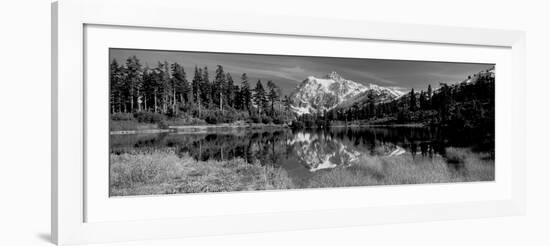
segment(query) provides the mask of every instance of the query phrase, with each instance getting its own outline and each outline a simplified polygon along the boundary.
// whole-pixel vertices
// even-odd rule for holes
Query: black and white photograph
[[[320,57],[122,49],[111,48],[110,53],[110,196],[119,196],[296,189],[489,181],[493,181],[495,174],[495,118],[495,66],[491,64]]]
[[[213,245],[264,246],[303,245],[327,246],[368,244],[379,245],[550,245],[545,232],[550,218],[548,143],[550,138],[548,106],[550,87],[546,74],[550,42],[548,6],[544,1],[494,0],[432,1],[354,1],[322,2],[311,0],[252,1],[104,0],[23,0],[6,2],[3,7],[2,94],[2,205],[1,213],[2,245],[48,246],[57,245],[138,246]]]
[[[84,198],[83,216],[86,221],[128,221],[127,226],[98,227],[103,236],[118,235],[109,231],[120,231],[122,239],[165,236],[192,236],[207,233],[226,233],[228,229],[244,233],[258,229],[277,230],[343,225],[397,223],[415,220],[430,220],[515,214],[521,212],[520,182],[522,178],[521,101],[521,33],[451,28],[432,29],[424,26],[346,21],[318,21],[305,18],[267,18],[278,27],[259,25],[255,33],[244,33],[210,27],[208,23],[194,22],[203,15],[196,13],[183,16],[175,12],[166,22],[197,29],[158,28],[160,23],[151,23],[152,27],[125,27],[84,24],[84,60],[77,64],[67,62],[80,60],[80,45],[66,52],[66,76],[60,77],[64,97],[59,97],[63,110],[61,140],[64,169],[59,171],[71,185],[67,190],[73,199]],[[215,17],[244,28],[256,18],[228,14]],[[499,34],[503,37],[490,39],[481,35]],[[101,21],[105,13],[98,8],[96,14]],[[80,225],[79,214],[73,213],[72,219]],[[290,28],[301,22],[295,36]],[[124,6],[115,5],[123,14]],[[83,105],[76,100],[81,94]],[[157,7],[143,4],[146,9]],[[145,17],[150,11],[139,12]],[[498,45],[513,45],[509,49]]]

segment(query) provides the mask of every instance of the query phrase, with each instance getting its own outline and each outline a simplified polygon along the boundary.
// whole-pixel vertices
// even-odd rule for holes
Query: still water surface
[[[476,151],[491,152],[491,147],[480,145],[479,136],[470,136],[466,134],[455,134],[443,131],[437,128],[401,127],[363,127],[361,128],[333,128],[325,130],[308,130],[292,131],[288,129],[260,130],[235,129],[220,131],[196,133],[174,133],[111,135],[111,153],[115,154],[125,152],[173,148],[181,156],[188,155],[201,161],[215,160],[222,161],[240,157],[250,163],[258,162],[264,165],[271,165],[284,168],[292,179],[294,183],[298,185],[307,183],[308,178],[317,172],[345,166],[357,161],[366,156],[390,157],[404,155],[410,155],[414,158],[446,158],[446,148],[451,147],[467,148]],[[448,165],[458,168],[454,162],[448,160]]]

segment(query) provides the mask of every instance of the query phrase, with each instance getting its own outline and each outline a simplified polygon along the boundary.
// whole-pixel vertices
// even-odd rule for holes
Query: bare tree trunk
[[[167,111],[167,98],[166,93],[163,93],[163,106],[162,113],[166,113]]]
[[[138,88],[137,92],[138,98],[138,112],[141,112],[141,108],[140,97],[140,92]]]
[[[223,101],[222,92],[219,93],[220,99],[220,103],[219,108],[220,106],[220,112],[221,110],[223,114]]]
[[[156,114],[157,110],[157,106],[158,108],[157,101],[157,92],[155,89],[154,96],[154,111]]]
[[[114,114],[115,110],[115,105],[114,107],[115,101],[114,94],[111,101],[111,114]]]
[[[119,91],[117,99],[118,103],[117,104],[118,108],[117,112],[119,112],[119,114],[122,110],[121,106],[122,107],[121,103],[122,97],[121,93]]]
[[[177,111],[176,102],[176,93],[174,89],[173,94],[173,102],[172,100],[173,106],[173,111],[176,116],[177,114],[176,109]]]
[[[144,107],[145,111],[148,111],[147,104],[147,97],[144,93]]]
[[[130,100],[130,112],[133,112],[134,104],[134,96],[132,92],[131,91]]]
[[[201,116],[201,99],[200,95],[197,99],[199,102],[199,119]]]

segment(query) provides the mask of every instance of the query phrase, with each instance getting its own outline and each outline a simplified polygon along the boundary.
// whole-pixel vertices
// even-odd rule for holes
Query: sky
[[[247,54],[174,51],[140,50],[130,49],[112,49],[110,51],[110,61],[116,59],[119,64],[124,63],[128,57],[135,55],[144,66],[156,67],[159,61],[172,63],[177,62],[183,65],[189,81],[192,80],[195,65],[201,67],[207,66],[212,80],[217,64],[222,65],[225,72],[230,72],[236,84],[239,85],[242,73],[247,73],[250,85],[254,86],[259,78],[264,84],[269,80],[275,82],[282,90],[284,94],[289,94],[300,83],[309,76],[322,77],[334,71],[344,78],[366,85],[370,83],[382,86],[395,88],[405,92],[410,91],[412,87],[417,91],[426,89],[430,83],[433,87],[438,87],[440,82],[451,84],[461,82],[470,75],[494,66],[490,64],[437,62],[423,61],[388,60],[356,58],[340,58],[328,57],[294,56]]]

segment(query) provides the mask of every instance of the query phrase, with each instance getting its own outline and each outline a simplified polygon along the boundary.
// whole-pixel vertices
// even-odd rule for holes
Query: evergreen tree
[[[257,108],[259,113],[265,112],[268,107],[268,100],[266,96],[266,93],[260,80],[259,79],[254,90],[253,100]]]
[[[427,109],[426,101],[426,97],[424,91],[421,90],[420,94],[419,95],[419,105],[421,110],[423,110]]]
[[[128,98],[130,105],[130,112],[134,112],[134,104],[137,99],[139,99],[141,86],[142,86],[142,66],[139,60],[136,56],[132,56],[127,59],[126,63],[125,76],[126,87],[128,91],[129,98]],[[138,107],[140,109],[139,104]]]
[[[120,112],[122,111],[122,91],[124,88],[124,75],[121,68],[118,63],[114,58],[110,65],[110,95],[111,113]]]
[[[446,83],[441,83],[441,87],[440,92],[438,96],[438,112],[441,118],[441,121],[446,122],[449,118],[449,113],[451,92],[449,87]]]
[[[426,100],[427,108],[431,108],[431,102],[432,94],[432,90],[431,85],[428,85],[427,93],[426,98],[427,96]]]
[[[200,119],[201,115],[201,110],[202,104],[201,100],[202,96],[202,90],[201,90],[203,86],[202,84],[202,80],[201,69],[196,66],[195,65],[195,70],[194,77],[192,83],[192,88],[194,100],[194,103],[196,103],[198,107],[198,116]]]
[[[233,107],[238,110],[244,110],[243,106],[243,102],[240,88],[238,87],[240,86],[234,86],[234,92],[233,103]]]
[[[271,114],[273,117],[274,113],[274,106],[277,101],[278,103],[278,101],[280,97],[280,89],[276,86],[278,85],[274,84],[270,79],[267,84],[268,88],[269,91],[267,96],[269,100],[271,103]]]
[[[291,100],[289,96],[287,95],[285,95],[283,101],[283,103],[285,107],[285,111],[289,112],[291,109]]]
[[[235,95],[235,91],[239,88],[234,85],[234,82],[230,73],[227,73],[226,76],[226,87],[225,96],[226,100],[225,100],[230,107],[234,107]]]
[[[375,106],[376,104],[375,97],[372,91],[369,91],[368,96],[368,106],[367,117],[372,117],[376,114],[376,110]]]
[[[172,81],[173,91],[172,100],[173,111],[177,112],[177,103],[183,104],[188,101],[187,97],[190,89],[186,78],[186,74],[184,70],[183,66],[177,63],[173,63],[171,66],[172,70]]]
[[[153,108],[153,112],[159,112],[159,104],[162,100],[158,100],[162,97],[162,93],[163,83],[164,73],[162,68],[163,64],[159,62],[157,65],[157,67],[153,69],[149,75],[149,77],[150,81],[148,86],[152,89],[151,94],[153,100],[152,104]]]
[[[197,66],[195,66],[193,79],[192,80],[191,88],[192,90],[192,96],[193,94],[192,101],[195,103],[197,103],[200,96],[200,92],[199,91],[201,84],[201,80],[202,78],[199,70]]]
[[[194,100],[194,93],[193,88],[194,88],[191,82],[187,81],[187,79],[185,80],[187,87],[186,94],[185,98],[188,105],[193,106],[195,101]]]
[[[240,94],[242,102],[242,106],[241,108],[246,110],[250,112],[251,111],[252,93],[251,95],[250,87],[248,81],[247,74],[245,73],[243,73],[241,77],[241,92]]]
[[[411,88],[410,96],[410,100],[409,107],[410,111],[416,111],[417,106],[416,103],[416,96],[414,91],[414,87],[412,90]]]
[[[151,104],[147,101],[150,101],[152,96],[152,91],[154,91],[153,82],[152,75],[151,77],[152,70],[147,66],[146,66],[143,71],[143,87],[142,85],[143,93],[143,104],[144,106],[143,109],[148,112]]]
[[[212,87],[212,92],[213,103],[214,103],[219,106],[219,110],[223,111],[223,104],[228,102],[224,102],[224,93],[226,89],[226,82],[225,73],[222,66],[218,64],[215,73],[215,78]]]
[[[168,105],[170,105],[170,97],[172,94],[171,79],[171,75],[169,65],[167,61],[165,61],[165,62],[161,64],[162,70],[162,79],[161,84],[162,84],[161,88],[162,94],[161,101],[162,99],[162,113],[167,114],[168,112]]]
[[[203,105],[206,105],[211,106],[212,101],[211,99],[212,87],[209,78],[208,68],[205,66],[202,71],[201,88],[202,98],[201,98]]]

